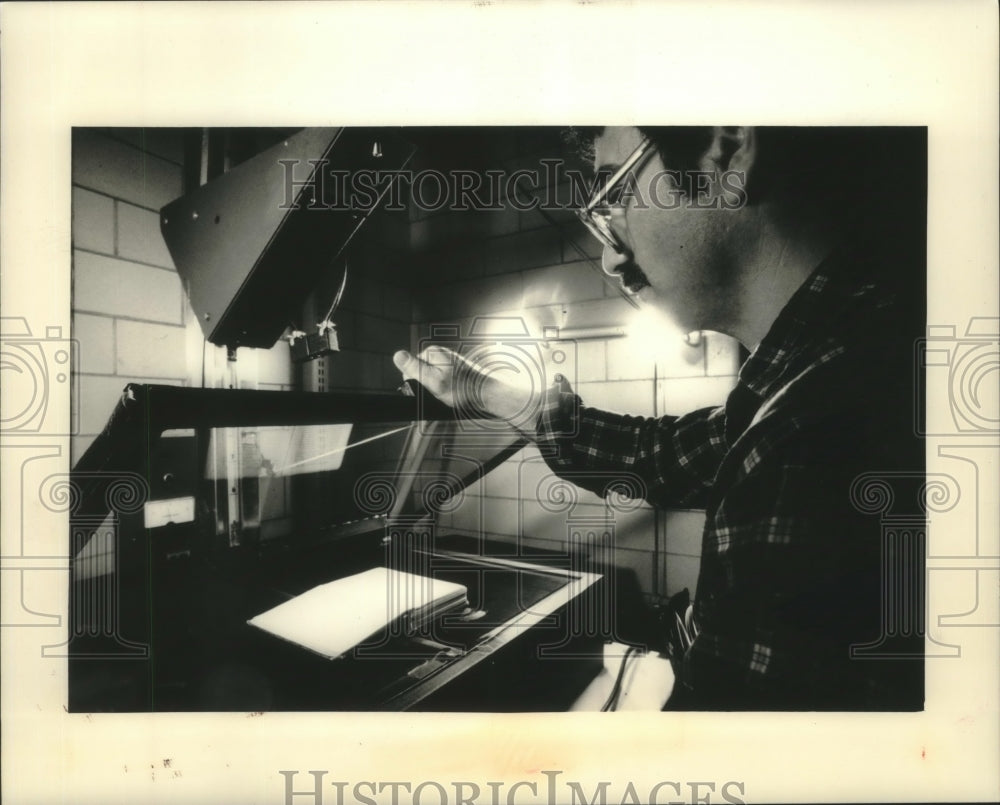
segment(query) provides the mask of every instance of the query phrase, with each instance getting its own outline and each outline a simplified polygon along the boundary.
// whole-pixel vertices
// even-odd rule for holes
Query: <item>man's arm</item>
[[[635,486],[627,480],[639,479],[642,497],[654,505],[701,507],[726,449],[724,408],[707,408],[679,417],[644,418],[613,413],[583,406],[565,379],[557,375],[554,385],[542,392],[518,385],[494,374],[488,374],[461,356],[443,347],[430,347],[417,356],[400,351],[393,358],[405,378],[417,378],[429,391],[444,402],[504,419],[537,443],[552,470],[603,497],[617,481],[625,481],[625,487]]]
[[[548,463],[556,474],[569,475],[576,484],[602,495],[623,475],[638,477],[644,486],[642,497],[654,505],[665,507],[691,506],[701,508],[726,449],[724,408],[704,408],[679,417],[650,418],[618,414],[584,406],[564,378],[559,376],[541,400],[537,425],[537,440]]]

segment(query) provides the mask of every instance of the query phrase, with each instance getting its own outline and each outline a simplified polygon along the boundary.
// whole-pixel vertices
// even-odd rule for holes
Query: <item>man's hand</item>
[[[540,391],[517,383],[515,377],[504,377],[498,372],[488,373],[479,366],[451,350],[440,346],[429,346],[416,357],[404,350],[394,353],[393,360],[405,379],[414,378],[442,402],[471,416],[491,416],[506,420],[516,428],[533,435],[540,399]]]

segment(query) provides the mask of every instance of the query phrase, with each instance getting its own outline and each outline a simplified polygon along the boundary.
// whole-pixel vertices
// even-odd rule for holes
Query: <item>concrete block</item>
[[[695,595],[700,567],[700,558],[673,554],[661,554],[661,560],[663,572],[663,582],[661,586],[661,592],[668,596],[675,594],[686,588],[690,591],[691,597]]]
[[[675,330],[648,331],[640,325],[627,327],[628,337],[608,340],[608,380],[651,379],[655,374],[661,378],[690,377],[704,377],[705,367],[703,345],[690,346],[685,342],[682,334]]]
[[[466,496],[461,504],[451,512],[452,528],[467,533],[478,534],[483,531],[482,499],[477,496]]]
[[[94,441],[96,434],[81,436],[75,436],[70,438],[70,466],[72,467],[76,465],[81,457]]]
[[[183,327],[138,322],[120,319],[116,324],[116,373],[123,377],[182,378],[187,376]]]
[[[538,448],[533,445],[529,445],[518,455],[523,457],[517,462],[516,469],[517,478],[514,496],[536,498],[541,485],[551,482],[555,477],[552,471],[540,456]]]
[[[404,252],[409,250],[410,242],[410,224],[405,210],[389,210],[381,207],[371,215],[368,221],[359,233],[367,246],[374,247],[373,251],[383,253],[388,250],[394,252]]]
[[[587,502],[593,498],[582,490],[574,501],[568,497],[566,507],[555,506],[553,501],[544,493],[548,488],[547,484],[542,488],[543,498],[549,502],[544,507],[537,497],[526,496],[522,497],[517,508],[517,526],[519,533],[537,538],[565,543],[572,533],[580,533],[580,541],[591,543],[610,528],[612,520],[603,502],[593,503]]]
[[[565,322],[561,325],[566,328],[586,328],[612,326],[627,327],[635,316],[635,310],[630,304],[620,297],[578,302],[564,306],[566,310]]]
[[[381,285],[366,277],[358,276],[355,272],[351,272],[348,277],[344,296],[341,303],[344,308],[370,315],[378,316],[382,314],[382,290]],[[329,302],[324,300],[323,308],[329,307]]]
[[[269,384],[275,384],[288,385],[294,383],[294,373],[288,344],[284,341],[280,341],[268,350],[261,349],[255,351],[258,363],[258,377],[260,385]]]
[[[79,345],[79,364],[77,371],[87,374],[113,374],[115,365],[113,318],[78,313],[73,315],[72,330],[72,337]]]
[[[460,494],[465,498],[483,498],[487,496],[484,479],[480,479],[465,487]],[[423,465],[424,471],[431,471],[428,466],[428,462],[425,461]]]
[[[655,550],[656,546],[655,530],[656,524],[656,512],[648,504],[636,502],[636,508],[626,512],[610,510],[609,515],[612,519],[614,524],[614,544],[621,548],[651,552]]]
[[[72,195],[72,241],[74,247],[101,252],[109,255],[114,253],[115,237],[114,201],[109,197],[75,186]]]
[[[486,249],[482,242],[466,243],[456,243],[452,242],[428,252],[411,254],[400,266],[399,273],[401,282],[410,287],[428,287],[482,276]]]
[[[408,327],[405,323],[355,312],[354,319],[354,340],[360,350],[391,355],[398,349],[405,348],[408,342]]]
[[[685,378],[659,380],[657,394],[660,415],[679,415],[703,408],[724,404],[736,381],[736,377],[702,377],[700,378]]]
[[[518,535],[517,501],[506,498],[499,498],[481,497],[480,502],[481,530],[493,533],[502,534],[514,537]]]
[[[486,494],[491,497],[516,499],[518,495],[519,466],[521,462],[523,449],[486,475],[479,483],[483,485]]]
[[[174,324],[182,324],[182,288],[177,274],[168,270],[150,267],[122,260],[76,251],[74,255],[74,293],[73,306],[75,310],[123,316]]]
[[[607,377],[607,342],[603,340],[582,340],[576,341],[553,342],[548,349],[544,350],[546,380],[550,382],[556,373],[562,374],[574,387],[581,382],[605,381]]]
[[[655,565],[651,553],[647,551],[616,549],[614,553],[614,563],[618,568],[630,570],[635,573],[641,592],[647,594],[652,594],[654,587],[654,579]]]
[[[382,286],[382,309],[381,313],[385,318],[409,324],[412,320],[412,299],[409,289],[395,285],[387,284]]]
[[[487,275],[505,274],[543,266],[559,264],[562,260],[562,256],[559,232],[553,229],[539,229],[526,232],[520,232],[500,237],[492,238],[483,244],[483,273]]]
[[[654,386],[651,380],[640,380],[636,381],[613,381],[577,384],[576,392],[581,398],[584,405],[604,410],[640,416],[652,416],[654,412]]]
[[[706,374],[710,376],[733,376],[738,374],[740,366],[739,361],[739,343],[736,339],[720,333],[704,331],[706,359]]]
[[[531,562],[538,553],[553,553],[567,556],[566,566],[570,565],[566,551],[566,540],[554,541],[538,537],[531,534],[523,534],[519,537],[512,537],[508,535],[495,535],[498,539],[509,542],[511,546],[511,554],[518,557],[523,561]]]
[[[167,203],[183,194],[182,168],[178,165],[111,138],[93,129],[75,128],[72,137],[72,183],[157,211]]]
[[[79,380],[79,395],[70,400],[74,411],[79,413],[80,436],[92,436],[101,432],[117,403],[126,384],[131,381],[127,378],[91,375],[80,375]]]
[[[478,279],[424,290],[414,296],[414,315],[416,320],[451,322],[461,318],[489,315],[521,307],[522,297],[521,274]]]
[[[471,241],[480,242],[490,238],[511,234],[519,231],[519,220],[517,211],[509,206],[498,209],[486,209],[450,210],[440,215],[411,224],[415,228],[418,241],[422,238],[428,248],[440,247],[451,241]],[[418,244],[410,240],[414,248],[418,248]]]
[[[477,213],[478,217],[476,227],[477,234],[483,237],[494,237],[511,234],[520,230],[520,215],[516,208],[506,206],[499,210],[490,210]]]
[[[393,363],[391,353],[379,355],[377,359],[381,367],[381,374],[382,380],[380,388],[386,391],[397,391],[402,383],[403,379],[402,375]],[[401,342],[396,349],[405,349],[409,346],[405,342]]]
[[[520,534],[523,540],[542,540],[555,543],[564,548],[567,542],[567,526],[565,517],[545,511],[534,506],[525,505],[517,518],[512,518],[506,526],[507,533]]]
[[[575,211],[583,203],[575,203],[572,194],[572,189],[568,181],[552,186],[544,186],[539,188],[531,194],[531,198],[538,200],[538,205],[533,209],[520,212],[520,227],[522,231],[543,227],[574,225],[578,222]]]
[[[410,228],[409,249],[414,252],[423,252],[442,247],[454,239],[459,232],[452,213],[437,213],[411,223]]]
[[[323,372],[327,388],[339,390],[355,390],[363,387],[362,368],[362,361],[359,352],[343,349],[328,358],[328,369]],[[303,365],[306,372],[316,372],[315,362]]]
[[[367,352],[343,350],[330,356],[330,368],[328,376],[328,388],[367,390],[380,390],[382,386],[382,375],[381,366],[375,354]]]
[[[179,165],[183,165],[184,157],[183,129],[166,127],[146,128],[122,127],[114,127],[103,129],[110,137],[123,141],[143,151],[163,158]]]
[[[532,445],[524,449],[525,458],[518,464],[518,497],[535,499],[552,483],[558,478],[541,458],[537,448]],[[577,505],[604,507],[604,501],[595,493],[576,487]]]
[[[665,543],[664,548],[666,552],[689,556],[700,557],[703,531],[705,523],[705,512],[698,510],[665,510],[662,514],[664,519]]]
[[[575,262],[582,259],[591,258],[600,261],[603,250],[603,245],[585,226],[582,222],[575,220],[561,227],[562,257],[562,262]]]
[[[524,307],[530,307],[557,304],[571,304],[577,302],[603,299],[604,280],[585,261],[524,271],[523,275],[524,289]]]
[[[171,269],[174,265],[160,231],[158,214],[124,202],[117,202],[118,240],[118,256]]]
[[[607,380],[612,381],[652,380],[655,374],[656,366],[656,361],[648,355],[649,344],[644,344],[633,338],[615,338],[607,340]]]

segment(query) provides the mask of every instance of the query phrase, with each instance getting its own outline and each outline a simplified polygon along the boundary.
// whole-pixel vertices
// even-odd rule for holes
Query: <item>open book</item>
[[[331,659],[339,657],[392,625],[406,632],[413,632],[441,613],[468,605],[467,589],[464,585],[386,568],[379,567],[318,586],[249,620],[249,624]]]

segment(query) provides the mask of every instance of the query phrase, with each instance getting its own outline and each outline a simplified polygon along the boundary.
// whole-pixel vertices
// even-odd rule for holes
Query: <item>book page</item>
[[[405,615],[412,615],[416,621],[420,613],[451,602],[459,603],[465,599],[466,589],[463,585],[386,568],[373,569],[321,585],[251,619],[248,623],[272,634],[332,659],[342,656]],[[408,617],[402,626],[407,627]]]

